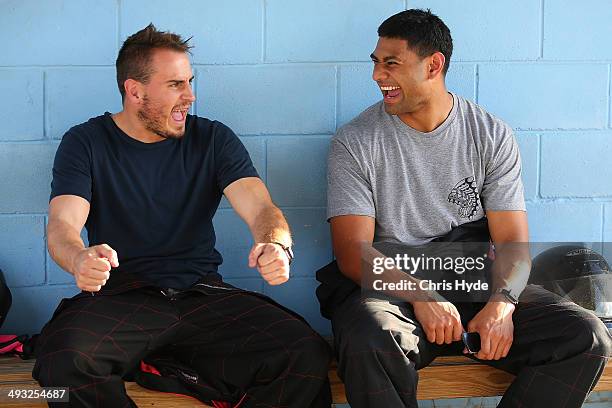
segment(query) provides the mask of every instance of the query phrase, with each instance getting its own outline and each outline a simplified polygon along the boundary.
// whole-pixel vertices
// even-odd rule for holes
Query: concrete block
[[[5,96],[0,102],[0,121],[4,124],[0,129],[0,141],[16,141],[39,140],[44,138],[43,124],[44,120],[43,107],[43,76],[42,71],[34,69],[1,69],[0,74],[0,88]]]
[[[204,67],[198,68],[197,95],[197,111],[199,115],[222,121],[240,135],[267,134],[303,134],[332,133],[335,128],[335,70],[334,66],[309,65],[292,65],[290,66],[242,66]]]
[[[375,47],[378,39],[377,28],[388,17],[404,9],[404,2],[399,0],[379,0],[375,2],[364,0],[339,0],[331,2],[323,0],[315,0],[296,2],[289,2],[281,0],[266,0],[266,60],[276,62],[283,61],[369,61],[369,56]]]
[[[214,1],[192,1],[182,0],[172,3],[170,9],[168,2],[161,0],[123,0],[121,4],[121,41],[152,23],[160,30],[177,33],[185,39],[192,37],[190,43],[193,47],[193,61],[198,64],[252,63],[261,61],[262,51],[262,36],[263,2],[250,0]]]
[[[114,64],[117,52],[117,16],[118,2],[89,0],[76,1],[62,0],[32,1],[8,0],[3,2],[0,17],[0,27],[4,38],[3,51],[0,57],[0,66],[37,65],[109,65]]]
[[[283,211],[291,229],[294,242],[293,248],[295,259],[291,266],[291,276],[304,276],[313,277],[316,271],[330,262],[333,258],[330,231],[330,227],[326,220],[326,213],[325,208],[314,208],[312,209],[288,209]]]
[[[607,159],[612,156],[612,132],[568,132],[542,135],[542,164],[541,193],[543,197],[589,197],[608,196],[612,195],[612,186],[609,181],[612,177],[612,169]]]
[[[587,0],[578,2],[570,0],[547,0],[544,4],[544,32],[543,55],[545,59],[564,60],[612,60],[612,50],[609,44],[609,40],[612,36],[612,8],[609,0]]]
[[[21,334],[34,334],[38,333],[51,317],[62,298],[70,298],[81,291],[75,286],[68,285],[66,286],[41,286],[18,288],[12,289],[13,300],[13,304],[5,322],[2,328],[3,332]]]
[[[479,60],[534,60],[538,58],[540,53],[540,36],[541,14],[539,1],[518,1],[504,0],[492,2],[485,0],[474,0],[467,2],[458,2],[442,0],[407,0],[408,8],[418,8],[429,9],[441,18],[450,29],[454,47],[452,60],[470,61]]]
[[[519,129],[582,129],[603,128],[607,126],[608,74],[608,67],[602,64],[500,64],[498,65],[479,65],[479,90],[478,101],[486,109],[505,120],[513,127]]]
[[[0,185],[2,189],[0,196],[0,213],[23,213],[38,212],[42,213],[47,211],[50,192],[50,185],[52,177],[52,166],[57,144],[53,143],[34,143],[30,144],[10,143],[0,144]]]
[[[280,206],[326,206],[326,187],[327,157],[329,146],[329,136],[322,137],[276,137],[268,142],[268,156],[267,169],[268,187],[276,204]]]
[[[371,105],[382,99],[381,92],[372,78],[373,64],[360,64],[342,65],[339,69],[339,84],[338,107],[338,127],[342,126],[354,118],[364,110]]]
[[[64,68],[60,69],[49,69],[46,74],[46,97],[47,133],[51,138],[60,139],[72,127],[90,119],[101,115],[108,111],[112,113],[116,113],[122,110],[122,103],[116,80],[116,73],[114,68]]]
[[[539,163],[538,162],[539,140],[539,135],[531,132],[518,132],[516,136],[520,151],[522,164],[522,178],[525,191],[525,200],[535,199],[537,195]]]
[[[24,216],[2,215],[0,219],[0,267],[3,271],[8,286],[12,288],[16,287],[38,285],[45,282],[45,247],[44,216]]]
[[[537,242],[602,242],[602,205],[599,203],[569,200],[558,202],[539,202],[527,203],[527,208],[530,233],[530,241]]]

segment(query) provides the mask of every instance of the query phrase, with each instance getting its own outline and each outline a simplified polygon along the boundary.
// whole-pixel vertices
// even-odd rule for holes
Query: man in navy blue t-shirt
[[[212,220],[223,194],[249,227],[255,242],[248,257],[248,266],[256,268],[269,285],[279,285],[289,280],[289,265],[293,257],[289,227],[280,210],[274,205],[244,146],[233,132],[222,123],[187,114],[195,98],[191,86],[193,76],[188,55],[190,46],[176,34],[159,32],[152,24],[125,40],[116,61],[117,79],[124,109],[117,114],[106,113],[70,129],[63,137],[54,162],[48,229],[48,249],[54,260],[73,276],[82,293],[61,303],[50,322],[44,327],[37,345],[37,360],[33,375],[44,386],[69,386],[72,406],[135,406],[124,390],[123,378],[130,377],[139,366],[152,375],[151,363],[172,360],[173,371],[165,374],[178,379],[175,391],[187,392],[205,401],[225,401],[245,407],[329,407],[331,403],[327,375],[329,356],[327,344],[300,317],[263,296],[224,284],[217,270],[223,258],[215,249],[215,235]],[[85,247],[79,233],[86,226],[90,247]],[[146,383],[147,376],[138,371],[137,376]]]

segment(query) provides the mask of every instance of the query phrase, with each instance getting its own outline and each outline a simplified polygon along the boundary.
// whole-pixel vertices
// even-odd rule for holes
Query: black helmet
[[[12,296],[10,291],[6,283],[1,269],[0,272],[0,327],[1,327],[7,315],[9,310],[12,303]]]
[[[540,285],[549,290],[574,302],[583,307],[592,311],[605,322],[608,327],[612,328],[612,271],[607,261],[602,255],[591,249],[580,245],[564,245],[545,250],[533,259],[529,282]]]

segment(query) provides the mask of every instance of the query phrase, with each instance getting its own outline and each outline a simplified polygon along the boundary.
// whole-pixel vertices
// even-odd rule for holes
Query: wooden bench
[[[418,399],[422,400],[469,397],[487,397],[501,395],[512,381],[513,376],[500,370],[481,364],[465,357],[439,357],[429,366],[419,371]],[[0,357],[0,396],[0,404],[3,408],[20,407],[42,407],[47,405],[43,402],[8,403],[5,397],[11,389],[35,389],[39,387],[31,377],[31,371],[34,364],[33,360],[23,361],[16,357]],[[197,407],[202,408],[207,406],[192,398],[152,391],[143,388],[134,383],[127,382],[126,386],[127,392],[139,407],[178,408]],[[336,373],[336,366],[331,365],[329,375],[335,403],[346,403],[346,399],[343,385]],[[612,365],[608,365],[594,391],[612,391]]]

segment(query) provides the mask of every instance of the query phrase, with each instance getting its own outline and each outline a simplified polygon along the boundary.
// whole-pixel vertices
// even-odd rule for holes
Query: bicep
[[[525,211],[487,211],[486,214],[491,237],[494,243],[519,242],[529,242],[527,215]]]
[[[90,208],[89,202],[80,196],[72,195],[61,195],[53,198],[49,204],[49,224],[53,225],[54,223],[59,222],[66,223],[80,232],[86,223]]]
[[[333,250],[341,270],[346,275],[356,280],[360,277],[361,259],[361,245],[364,243],[371,244],[374,238],[375,220],[373,217],[357,215],[344,215],[330,218]]]
[[[223,191],[224,194],[236,212],[248,225],[252,225],[254,219],[261,210],[263,208],[275,205],[272,201],[269,193],[263,181],[257,177],[246,177],[237,180],[228,185]]]

